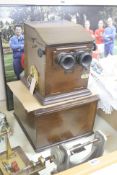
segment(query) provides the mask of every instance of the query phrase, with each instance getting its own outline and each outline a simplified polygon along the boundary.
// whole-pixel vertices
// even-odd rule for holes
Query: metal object
[[[59,53],[56,59],[57,63],[65,70],[69,70],[73,69],[76,63],[75,57],[74,57],[73,53],[68,53],[63,52]]]
[[[5,139],[6,143],[6,156],[8,160],[13,154],[14,154],[11,147],[8,134],[12,131],[11,130],[10,128],[5,131],[7,132],[4,132],[1,134],[0,135],[6,135]]]
[[[36,174],[34,175],[38,174],[36,173],[46,168],[45,162],[49,160],[50,160],[51,163],[53,159],[52,157],[42,158],[44,157],[40,156],[37,162],[34,162],[30,161],[26,158],[24,153],[20,147],[16,148],[17,149],[12,149],[10,144],[9,137],[9,133],[11,132],[11,128],[9,127],[8,129],[6,126],[6,130],[4,127],[4,131],[0,132],[0,137],[5,137],[6,149],[6,151],[0,154],[0,175],[29,175]],[[2,115],[1,113],[2,119],[5,119],[5,115]],[[25,157],[25,161],[24,161],[22,157]],[[0,121],[2,121],[1,119]],[[26,164],[25,162],[26,160]]]
[[[45,50],[41,48],[40,49],[39,47],[38,52],[39,57],[43,57],[44,53],[45,55]]]
[[[0,112],[0,133],[6,130],[6,128],[9,128],[9,125],[7,121],[6,116],[5,114]]]
[[[11,129],[8,122],[6,118],[6,115],[4,113],[0,113],[0,141],[4,140],[4,135],[6,135],[5,139],[6,137],[6,146],[8,142],[9,145],[8,140],[8,134],[13,132],[11,132]]]
[[[92,58],[91,54],[88,52],[80,51],[76,51],[78,52],[72,52],[66,53],[68,52],[62,52],[57,55],[56,62],[65,70],[70,70],[74,68],[76,64],[78,64],[82,66],[83,68],[88,69],[89,69],[90,63],[91,65]]]
[[[51,148],[51,156],[55,157],[54,158],[54,162],[57,166],[57,171],[59,172],[63,170],[65,170],[76,165],[83,163],[94,158],[96,158],[102,155],[104,151],[104,147],[105,141],[106,140],[104,135],[98,131],[96,131],[94,135],[94,139],[86,142],[82,144],[78,144],[68,148],[66,145],[67,144],[62,144],[57,147]],[[91,143],[92,145],[92,147],[90,153],[85,155],[85,157],[80,155],[84,150],[86,150],[86,146],[90,145]],[[80,158],[79,160],[75,162],[71,161],[71,157],[74,156],[74,155],[79,157],[80,156]]]
[[[90,53],[86,52],[80,52],[82,53],[77,53],[76,57],[78,58],[76,58],[78,63],[86,69],[89,69],[92,59],[92,57]]]
[[[12,174],[13,175],[25,175],[23,174],[27,175],[28,172],[28,175],[31,175],[36,173],[46,168],[45,164],[46,160],[46,159],[41,156],[41,158],[40,156],[37,162],[30,162],[30,165],[25,167],[26,168],[24,168],[17,172]]]
[[[14,175],[25,175],[23,174],[27,175],[28,172],[28,175],[30,175],[34,174],[35,175],[35,173],[37,173],[38,171],[38,173],[42,170],[46,168],[46,161],[48,161],[49,160],[51,164],[53,162],[53,158],[50,156],[45,158],[41,156],[39,157],[37,162],[30,161],[30,165],[28,166],[16,173],[11,174]]]

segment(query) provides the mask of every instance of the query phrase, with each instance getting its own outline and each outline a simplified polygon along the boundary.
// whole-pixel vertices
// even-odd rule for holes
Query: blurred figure
[[[85,22],[85,30],[90,33],[92,37],[94,40],[94,51],[92,53],[92,58],[98,59],[99,55],[98,57],[98,54],[95,42],[95,36],[93,30],[90,29],[90,22],[91,21],[87,20]]]
[[[85,27],[86,31],[90,33],[93,38],[95,38],[93,30],[90,29],[90,22],[91,21],[87,20],[85,22]]]
[[[112,18],[108,18],[107,23],[109,25],[105,28],[104,33],[104,53],[106,58],[108,55],[113,55],[114,48],[114,44],[116,33],[116,29],[114,25],[113,26],[113,22]]]
[[[16,25],[15,28],[15,34],[14,36],[10,38],[9,44],[13,52],[13,63],[14,71],[17,77],[17,79],[20,79],[20,74],[23,70],[23,69],[21,65],[21,57],[24,52],[24,35],[22,33],[22,27],[20,25]]]
[[[98,25],[98,29],[95,30],[95,37],[98,53],[99,51],[99,58],[103,58],[104,56],[104,40],[103,36],[104,32],[104,28],[103,27],[104,25],[102,20],[99,20]]]
[[[71,18],[71,21],[76,24],[77,24],[76,14],[75,16],[74,14]]]

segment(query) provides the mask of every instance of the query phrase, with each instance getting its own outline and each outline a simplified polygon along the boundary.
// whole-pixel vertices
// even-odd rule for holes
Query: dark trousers
[[[104,52],[106,58],[109,54],[112,55],[113,55],[114,47],[114,43],[108,43],[110,44],[105,44],[104,47]]]
[[[23,69],[21,65],[21,59],[19,58],[15,59],[17,58],[13,59],[13,63],[14,71],[18,80],[20,79],[20,74],[23,70]]]

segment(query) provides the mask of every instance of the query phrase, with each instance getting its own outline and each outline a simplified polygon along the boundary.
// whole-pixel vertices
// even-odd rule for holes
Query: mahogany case
[[[49,104],[75,98],[90,94],[90,92],[87,88],[88,78],[90,69],[91,55],[93,48],[93,39],[89,33],[80,25],[67,22],[68,23],[46,23],[33,22],[29,23],[24,23],[25,49],[25,77],[24,77],[27,87],[27,80],[30,74],[31,68],[35,68],[38,81],[37,86],[35,92],[36,96],[43,105]]]
[[[68,101],[63,104],[54,105],[54,106],[48,105],[44,108],[40,106],[37,110],[34,110],[30,112],[27,111],[20,101],[15,95],[14,98],[14,111],[15,115],[23,130],[27,136],[35,151],[39,152],[46,148],[56,145],[60,144],[60,143],[69,141],[83,136],[88,135],[93,133],[93,127],[97,108],[97,104],[98,98],[96,95],[90,95],[88,96],[83,98],[75,101]]]

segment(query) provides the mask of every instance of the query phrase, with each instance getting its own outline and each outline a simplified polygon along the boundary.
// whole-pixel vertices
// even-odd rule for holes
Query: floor
[[[15,118],[13,114],[13,111],[7,111],[6,108],[5,101],[1,101],[3,102],[0,102],[0,112],[6,113],[7,119],[13,131],[13,136],[10,136],[10,142],[12,147],[19,146],[21,146],[26,154],[29,158],[30,159],[36,161],[39,156],[41,155],[45,157],[49,155],[49,150],[46,151],[42,153],[35,153],[32,147],[26,137],[19,125]],[[96,114],[96,118],[94,126],[94,131],[99,130],[100,130],[106,135],[107,139],[105,146],[105,154],[113,151],[117,149],[117,131],[112,128],[107,122],[97,115]],[[45,170],[41,171],[40,175],[49,175],[51,170],[55,169],[57,167],[53,164],[50,165],[52,166],[47,166],[46,171]],[[1,144],[0,142],[0,152],[2,152],[5,148],[3,143]]]

